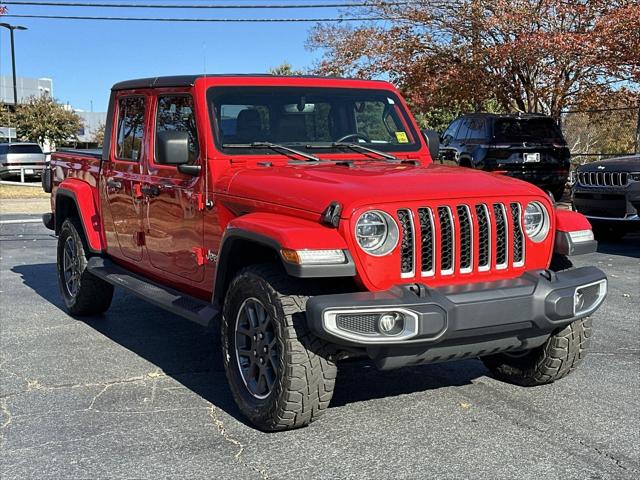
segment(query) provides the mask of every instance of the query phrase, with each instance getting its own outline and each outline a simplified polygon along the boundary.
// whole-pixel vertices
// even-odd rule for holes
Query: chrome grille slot
[[[440,228],[440,267],[442,275],[448,275],[453,274],[454,268],[455,247],[454,228],[453,218],[449,207],[446,206],[442,206],[437,208]]]
[[[486,205],[482,204],[480,205],[476,205],[476,212],[478,223],[478,267],[479,271],[486,271],[490,269],[491,255],[491,230],[489,213]]]
[[[578,175],[578,181],[581,185],[592,186],[617,186],[624,187],[628,185],[629,181],[629,172],[580,172]]]
[[[524,247],[525,243],[524,234],[522,227],[522,222],[521,207],[519,203],[512,202],[510,205],[513,229],[512,235],[513,255],[513,266],[522,266],[524,263]]]
[[[508,258],[508,225],[504,205],[500,203],[495,203],[493,207],[496,229],[496,269],[502,269],[507,268]]]
[[[434,230],[433,215],[430,208],[422,207],[424,208],[418,208],[418,215],[420,226],[421,248],[421,272],[422,276],[429,276],[434,275],[435,244],[434,239]]]
[[[461,273],[468,273],[472,271],[473,261],[473,232],[470,212],[468,205],[458,205],[456,209],[458,217],[460,241],[459,268]]]
[[[400,255],[401,263],[401,276],[404,278],[414,276],[415,256],[415,238],[412,214],[411,210],[407,209],[399,209],[397,213],[401,231]]]

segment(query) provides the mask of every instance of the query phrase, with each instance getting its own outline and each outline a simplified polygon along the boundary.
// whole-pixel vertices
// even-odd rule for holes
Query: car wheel
[[[590,341],[592,329],[592,321],[589,316],[575,321],[553,333],[541,346],[533,349],[492,355],[481,358],[486,367],[498,378],[514,384],[525,386],[533,386],[551,383],[564,377],[577,368],[585,358]],[[553,254],[550,269],[556,272],[570,270],[574,265],[565,255]]]
[[[556,202],[560,202],[563,197],[565,192],[565,187],[563,184],[562,186],[558,186],[551,189],[551,192]]]
[[[587,317],[573,322],[549,337],[545,343],[539,347],[516,355],[508,353],[493,355],[481,358],[486,367],[497,377],[508,382],[524,386],[533,386],[551,383],[564,377],[577,368],[583,360],[590,342],[592,327],[592,319]]]
[[[290,429],[304,426],[314,421],[326,411],[333,393],[337,370],[333,360],[331,346],[308,331],[304,315],[307,296],[296,294],[297,287],[278,266],[271,265],[258,265],[243,269],[230,284],[224,303],[221,334],[224,367],[234,399],[242,412],[255,426],[266,431]]]
[[[80,316],[97,314],[102,313],[108,309],[112,300],[114,289],[112,285],[93,275],[86,269],[88,260],[88,249],[83,234],[83,230],[77,218],[73,217],[65,220],[62,226],[58,237],[57,254],[58,283],[63,299],[68,310],[71,314]]]

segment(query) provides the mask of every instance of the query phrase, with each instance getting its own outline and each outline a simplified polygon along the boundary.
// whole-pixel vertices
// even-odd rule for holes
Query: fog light
[[[396,335],[402,332],[404,328],[404,315],[397,312],[387,313],[381,315],[378,322],[378,327],[381,333],[388,335]]]

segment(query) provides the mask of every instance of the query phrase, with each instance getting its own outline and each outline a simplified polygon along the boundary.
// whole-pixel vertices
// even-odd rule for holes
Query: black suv
[[[558,200],[562,197],[570,168],[570,153],[559,127],[551,117],[533,114],[498,114],[476,113],[462,116],[451,123],[442,136],[440,150],[440,159],[454,161],[459,165],[490,171],[500,171],[510,176],[530,182],[551,193]]]

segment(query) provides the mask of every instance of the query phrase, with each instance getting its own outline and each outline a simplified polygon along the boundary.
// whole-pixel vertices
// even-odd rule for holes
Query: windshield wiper
[[[242,148],[246,149],[248,148],[253,149],[266,148],[274,150],[281,150],[305,158],[309,161],[320,161],[320,158],[314,155],[310,154],[279,144],[268,142],[251,142],[253,143],[241,144],[223,144],[222,147],[225,148]]]
[[[310,149],[317,148],[344,148],[353,150],[358,151],[363,151],[368,153],[372,153],[377,155],[388,160],[400,160],[393,155],[368,147],[356,143],[344,142],[334,142],[326,145],[310,144],[306,145],[306,148]]]

